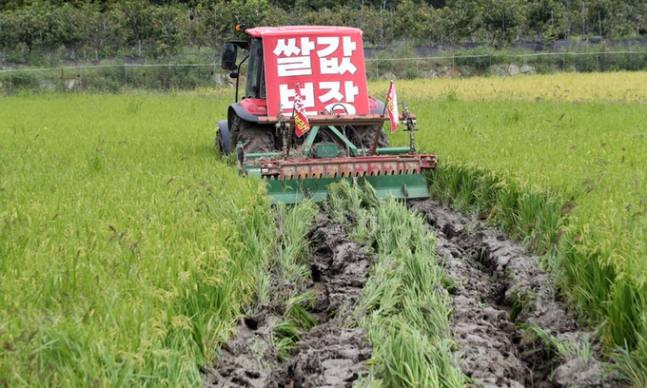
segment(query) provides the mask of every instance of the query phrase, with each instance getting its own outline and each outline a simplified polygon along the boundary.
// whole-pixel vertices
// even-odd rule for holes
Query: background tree
[[[349,0],[117,0],[0,0],[0,61],[33,62],[45,57],[63,60],[96,60],[121,55],[158,58],[172,56],[185,49],[199,51],[203,47],[216,48],[233,35],[233,26],[239,21],[249,26],[299,24],[345,25],[361,27],[367,45],[385,46],[394,40],[406,40],[418,45],[445,45],[488,44],[501,47],[529,40],[548,44],[559,39],[572,38],[584,40],[597,39],[647,39],[647,0]]]
[[[519,29],[522,24],[524,14],[521,0],[486,0],[481,5],[481,11],[483,27],[493,45],[497,47],[510,42],[517,38],[519,33]]]
[[[537,0],[528,5],[528,11],[526,15],[526,21],[528,33],[536,39],[546,42],[550,42],[556,39],[566,37],[565,16],[566,10],[562,3],[556,0]]]
[[[122,18],[126,40],[128,44],[136,46],[137,53],[140,57],[143,52],[144,46],[152,36],[153,32],[153,16],[149,6],[145,0],[127,0],[115,6],[116,13]]]

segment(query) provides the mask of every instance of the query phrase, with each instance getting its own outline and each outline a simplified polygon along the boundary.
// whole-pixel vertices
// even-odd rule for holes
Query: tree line
[[[355,0],[348,1],[330,0],[73,0],[0,0],[0,61],[21,63],[34,62],[45,53],[57,53],[62,60],[97,60],[114,57],[162,58],[178,54],[185,49],[217,48],[234,34],[233,26],[238,22],[248,26],[301,24],[352,25],[363,29],[366,45],[385,46],[396,40],[409,40],[421,45],[434,44],[449,45],[470,42],[478,42],[497,47],[505,47],[521,40],[546,43],[562,39],[647,39],[647,1],[641,0]]]

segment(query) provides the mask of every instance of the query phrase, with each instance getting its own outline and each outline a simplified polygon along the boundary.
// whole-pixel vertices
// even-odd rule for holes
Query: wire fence
[[[591,72],[597,71],[640,70],[647,70],[647,51],[619,50],[615,51],[559,52],[517,53],[496,52],[479,54],[459,55],[445,55],[422,57],[382,58],[367,58],[367,70],[370,78],[388,78],[392,76],[399,78],[413,78],[454,77],[480,75],[494,75],[498,76],[515,75],[522,73],[532,74],[537,73],[548,73],[566,71]]]
[[[371,79],[426,78],[445,77],[464,77],[478,75],[508,76],[512,75],[572,71],[584,72],[630,70],[647,70],[647,51],[620,50],[616,51],[515,53],[496,52],[479,54],[406,57],[370,57],[366,59],[367,76]],[[138,88],[158,90],[189,89],[200,87],[213,87],[231,84],[228,73],[220,69],[216,62],[204,63],[160,63],[88,64],[51,67],[30,67],[0,68],[0,93],[9,94],[23,90],[46,91],[76,91],[80,90],[119,91],[125,88]]]
[[[645,54],[647,51],[639,51],[624,50],[620,51],[604,51],[582,52],[544,52],[515,54],[514,53],[508,54],[500,54],[496,53],[486,54],[447,55],[441,56],[412,57],[396,58],[369,58],[365,61],[370,62],[383,60],[392,61],[425,60],[457,59],[468,58],[480,58],[501,56],[518,58],[531,57],[551,56],[553,57],[557,56],[576,55],[585,56],[629,54]]]
[[[106,69],[123,68],[121,67],[137,69],[138,68],[150,68],[173,67],[216,67],[216,63],[164,63],[162,64],[93,64],[73,65],[50,67],[16,67],[0,69],[0,74],[24,72],[39,72],[62,71],[72,71],[88,69]]]

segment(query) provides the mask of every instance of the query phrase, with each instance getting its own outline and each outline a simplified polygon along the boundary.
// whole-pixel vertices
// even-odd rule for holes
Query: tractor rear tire
[[[375,131],[379,130],[378,138],[377,143],[377,147],[388,147],[389,143],[388,138],[381,125],[379,126],[374,125],[372,126],[355,126],[354,134],[355,139],[352,139],[356,144],[368,149],[375,141]]]
[[[231,129],[231,146],[236,147],[241,141],[243,144],[243,148],[245,152],[271,152],[276,150],[275,146],[274,137],[270,126],[261,126],[257,124],[243,120],[239,117],[235,115]]]
[[[232,151],[231,146],[231,142],[230,133],[228,125],[227,120],[220,120],[217,124],[217,133],[214,142],[214,146],[217,152],[226,155],[230,154]]]

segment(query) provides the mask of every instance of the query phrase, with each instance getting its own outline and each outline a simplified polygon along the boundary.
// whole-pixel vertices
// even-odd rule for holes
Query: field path
[[[437,236],[437,254],[454,284],[450,289],[453,299],[452,333],[457,345],[462,371],[480,386],[497,387],[556,387],[567,386],[590,387],[611,387],[619,385],[606,371],[603,363],[596,359],[589,343],[591,334],[579,328],[573,315],[569,312],[553,287],[549,275],[539,266],[539,257],[529,254],[520,244],[510,240],[503,234],[431,200],[411,203],[411,208],[423,215]]]

